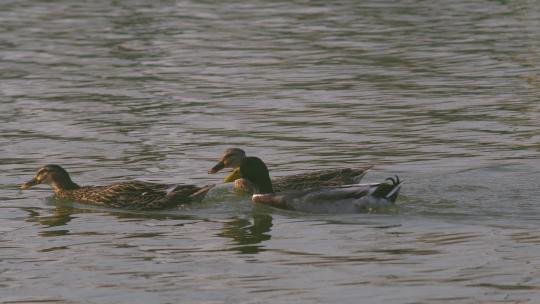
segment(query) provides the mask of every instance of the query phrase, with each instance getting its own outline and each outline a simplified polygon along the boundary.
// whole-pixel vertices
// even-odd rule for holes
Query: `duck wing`
[[[116,208],[146,210],[167,208],[179,204],[191,202],[190,195],[200,189],[192,185],[180,185],[172,187],[170,185],[136,181],[131,181],[107,186],[87,187],[79,188],[75,196],[73,194],[73,199]]]
[[[272,181],[273,187],[276,192],[282,192],[291,190],[310,189],[308,188],[338,186],[358,183],[366,173],[372,166],[361,168],[343,168],[323,170],[274,178]]]
[[[396,179],[388,179],[393,183],[358,184],[338,186],[339,187],[322,187],[303,190],[295,190],[272,194],[257,194],[252,196],[252,202],[261,203],[283,209],[302,211],[313,213],[347,213],[364,212],[369,211],[375,208],[387,207],[394,204],[400,189],[402,182],[396,176]]]
[[[299,190],[293,190],[271,194],[256,194],[252,196],[252,201],[256,203],[261,203],[278,208],[292,210],[316,212],[329,212],[328,207],[335,209],[338,204],[350,204],[354,201],[369,195],[374,185],[360,185],[356,184],[337,187],[322,187]]]
[[[351,186],[313,188],[301,191],[290,191],[283,194],[283,200],[294,209],[298,209],[294,205],[301,204],[333,204],[337,202],[346,200],[347,201],[357,200],[369,195],[373,187],[369,185],[350,185]]]

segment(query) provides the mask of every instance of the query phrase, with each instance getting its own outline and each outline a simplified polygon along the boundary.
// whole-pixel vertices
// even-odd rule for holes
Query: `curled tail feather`
[[[390,178],[385,179],[385,181],[389,181],[393,184],[385,183],[380,183],[375,190],[372,195],[376,197],[385,198],[393,202],[396,200],[400,189],[404,181],[401,181],[398,176],[395,176],[395,179],[390,177]]]

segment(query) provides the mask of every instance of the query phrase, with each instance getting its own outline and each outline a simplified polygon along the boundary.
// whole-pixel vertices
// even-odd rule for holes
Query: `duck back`
[[[63,190],[56,193],[57,198],[67,199],[109,207],[117,208],[143,210],[162,209],[185,203],[191,203],[189,196],[201,188],[191,185],[180,185],[173,188],[169,185],[137,181],[132,181],[105,186],[87,186],[72,190]]]

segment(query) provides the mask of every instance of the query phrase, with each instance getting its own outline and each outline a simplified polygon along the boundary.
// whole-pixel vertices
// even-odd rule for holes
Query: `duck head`
[[[217,164],[207,171],[210,174],[214,174],[225,168],[231,168],[235,169],[239,168],[246,157],[245,151],[241,149],[237,148],[228,148],[222,155],[219,160]]]
[[[228,148],[223,154],[216,165],[207,172],[210,174],[214,174],[225,168],[233,168],[234,170],[230,175],[225,178],[225,182],[230,182],[242,178],[248,180],[253,185],[255,193],[274,193],[268,170],[266,166],[262,160],[256,157],[247,157],[245,152],[241,149],[237,148]]]
[[[21,185],[20,188],[21,190],[25,190],[42,183],[47,184],[51,186],[55,192],[62,190],[67,190],[76,189],[80,187],[72,181],[67,171],[60,166],[56,165],[49,164],[42,167],[37,171],[33,179]]]
[[[268,194],[274,192],[268,169],[263,161],[257,157],[246,157],[242,163],[240,167],[240,171],[242,178],[246,179],[253,184],[254,191],[252,191],[256,194]]]

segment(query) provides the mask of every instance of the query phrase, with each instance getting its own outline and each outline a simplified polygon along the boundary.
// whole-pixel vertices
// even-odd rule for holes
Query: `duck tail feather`
[[[357,175],[353,178],[353,182],[356,184],[359,184],[365,175],[366,175],[367,171],[364,171],[364,172],[358,175]]]
[[[371,165],[369,166],[364,167],[366,168],[362,168],[362,172],[359,174],[353,177],[353,181],[355,184],[359,184],[363,178],[367,173],[370,170],[375,166]]]
[[[374,196],[382,198],[386,198],[394,203],[398,195],[400,189],[404,181],[400,180],[398,176],[395,176],[395,178],[388,178],[384,180],[387,181],[385,180],[391,181],[392,184],[386,183],[382,183],[378,185],[373,193]]]
[[[400,182],[394,185],[393,184],[393,188],[386,196],[386,198],[391,199],[395,194],[397,198],[397,195],[402,185],[405,181],[398,181]],[[395,201],[395,197],[393,200]]]

